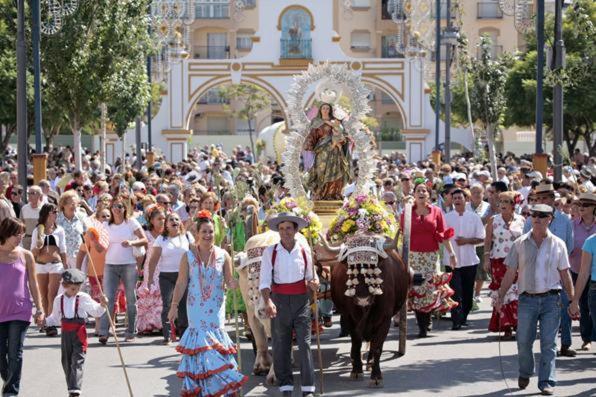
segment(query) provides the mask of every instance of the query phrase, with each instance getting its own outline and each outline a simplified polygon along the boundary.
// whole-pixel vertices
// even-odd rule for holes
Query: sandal
[[[99,343],[103,344],[101,345],[106,345],[108,340],[108,336],[100,336],[99,339]]]
[[[58,332],[56,327],[52,326],[48,327],[46,327],[45,330],[46,336],[50,337],[54,337],[58,335]]]

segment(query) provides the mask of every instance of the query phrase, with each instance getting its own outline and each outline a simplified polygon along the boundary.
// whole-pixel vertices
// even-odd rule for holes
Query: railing
[[[252,38],[250,37],[237,37],[236,40],[236,46],[237,50],[251,50],[253,45]]]
[[[381,16],[383,20],[391,20],[392,16],[387,7],[388,7],[388,0],[382,0],[382,6],[381,4],[382,10],[382,14]],[[399,19],[404,19],[406,18],[404,13],[402,12],[396,17]]]
[[[490,49],[491,59],[495,59],[499,57],[503,54],[503,45],[491,45]],[[481,58],[481,48],[477,48],[477,58]]]
[[[229,46],[192,46],[193,53],[192,51],[193,58],[198,59],[230,59],[230,50]]]
[[[396,50],[395,45],[386,45],[382,47],[381,56],[383,58],[403,58],[403,54],[402,54]]]
[[[234,135],[231,131],[227,130],[211,130],[193,129],[193,134],[196,135]]]
[[[446,19],[447,17],[447,4],[446,0],[441,0],[440,3],[440,18],[442,19]],[[431,11],[431,18],[434,19],[436,18],[436,2],[434,1],[432,2]],[[451,19],[455,18],[455,5],[453,0],[451,3]]]
[[[281,39],[281,52],[280,59],[312,59],[312,39],[301,40],[285,39]]]
[[[229,1],[222,1],[219,3],[213,3],[197,2],[195,5],[195,19],[226,19],[230,17],[229,12]]]
[[[498,2],[477,2],[477,19],[499,19],[503,18],[503,12],[500,7]]]

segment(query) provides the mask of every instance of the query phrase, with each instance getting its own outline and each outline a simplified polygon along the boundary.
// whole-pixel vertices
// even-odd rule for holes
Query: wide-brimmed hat
[[[526,173],[525,176],[533,180],[541,180],[543,177],[541,173],[539,171],[533,170],[533,171]]]
[[[588,192],[584,192],[579,195],[579,201],[582,202],[588,202],[596,204],[596,194],[594,193]]]
[[[551,215],[554,213],[554,209],[550,206],[545,204],[536,204],[529,207],[530,211],[533,212],[546,213]]]
[[[548,183],[544,183],[536,186],[534,193],[536,194],[553,193],[555,192],[554,186],[552,184]]]
[[[592,173],[589,169],[584,167],[580,171],[580,175],[585,178],[589,179],[592,178]]]
[[[302,229],[308,226],[309,223],[304,219],[291,213],[284,212],[276,214],[276,216],[268,220],[268,225],[270,229],[274,231],[278,231],[278,227],[280,223],[287,222],[292,222],[298,225],[298,230]]]

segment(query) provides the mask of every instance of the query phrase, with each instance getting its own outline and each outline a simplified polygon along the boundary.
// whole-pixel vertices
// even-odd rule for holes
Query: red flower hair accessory
[[[514,196],[514,203],[515,205],[519,205],[523,202],[523,198],[522,194],[518,193]]]
[[[197,219],[205,218],[212,219],[212,215],[210,211],[206,210],[202,210],[198,212],[196,216]]]

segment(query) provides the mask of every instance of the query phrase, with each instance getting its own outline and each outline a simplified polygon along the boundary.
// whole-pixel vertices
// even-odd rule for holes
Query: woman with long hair
[[[212,219],[214,224],[215,232],[215,239],[214,244],[220,248],[225,239],[226,235],[225,231],[226,227],[225,220],[221,216],[216,213],[219,210],[220,204],[216,194],[213,192],[207,192],[202,195],[201,200],[201,210],[209,211],[212,215]]]
[[[162,324],[162,330],[164,339],[163,343],[168,345],[171,341],[170,328],[167,316],[171,305],[173,292],[179,275],[181,259],[189,250],[194,243],[194,239],[190,234],[185,232],[180,216],[176,213],[171,213],[166,216],[165,223],[165,227],[162,234],[156,239],[152,247],[151,258],[148,263],[149,271],[149,284],[150,286],[153,282],[157,266],[159,274],[158,279],[162,303],[162,312],[161,316]],[[186,292],[182,301],[178,307],[178,311],[176,328],[181,335],[188,326],[186,310]]]
[[[108,310],[113,313],[116,293],[120,281],[124,283],[126,299],[126,309],[128,320],[128,325],[125,335],[125,341],[133,341],[136,333],[136,297],[135,292],[137,276],[136,258],[133,253],[133,247],[139,247],[147,244],[147,239],[139,223],[134,219],[130,218],[132,212],[129,198],[122,195],[116,195],[110,205],[111,217],[107,223],[106,228],[109,238],[109,244],[106,254],[106,263],[104,269],[103,287],[109,302]],[[99,342],[105,345],[108,341],[109,327],[107,313],[101,318]]]
[[[57,206],[53,204],[44,204],[40,211],[37,227],[32,232],[31,248],[36,264],[37,280],[42,302],[44,313],[50,315],[52,310],[52,306],[60,285],[61,275],[64,270],[66,262],[66,247],[64,230],[56,223],[58,212]],[[53,325],[45,328],[46,335],[51,336],[57,336],[57,329]]]
[[[488,219],[486,227],[486,235],[484,245],[484,269],[492,275],[489,287],[492,296],[496,295],[507,269],[504,262],[514,242],[523,232],[525,220],[522,216],[515,213],[515,206],[522,203],[523,197],[517,192],[508,191],[499,193],[499,213]],[[504,338],[511,338],[513,330],[517,329],[517,318],[518,298],[517,287],[515,283],[506,294],[500,313],[494,307],[488,330],[492,332],[504,332]]]
[[[171,305],[168,315],[170,321],[175,320],[178,315],[178,306],[188,287],[187,306],[189,325],[176,348],[183,356],[176,375],[182,379],[182,395],[226,395],[236,393],[248,379],[238,371],[237,364],[233,356],[236,352],[234,344],[225,331],[225,286],[236,289],[238,285],[232,274],[232,260],[228,253],[214,244],[215,227],[209,211],[200,211],[197,216],[196,227],[197,243],[181,258],[179,275],[177,280]]]
[[[448,229],[442,212],[440,208],[431,204],[430,199],[430,190],[424,178],[420,177],[415,179],[413,192],[414,202],[412,213],[409,264],[421,282],[421,285],[414,285],[409,292],[408,307],[415,311],[419,332],[418,337],[426,337],[431,327],[431,313],[435,311],[444,313],[454,308],[458,304],[450,298],[455,293],[448,285],[453,273],[443,273],[439,271],[439,250],[441,243],[445,248],[450,258],[449,263],[452,268],[456,268],[457,260],[449,239],[453,236],[453,229]],[[404,222],[402,213],[401,221],[402,229]]]
[[[32,296],[36,309],[34,318],[40,326],[44,318],[43,304],[40,297],[36,275],[35,261],[31,253],[20,246],[26,231],[25,224],[13,217],[7,217],[0,222],[0,363],[0,372],[3,382],[1,390],[2,396],[15,396],[19,394],[23,355],[23,344],[31,319],[33,308],[31,302]]]
[[[153,332],[162,330],[162,321],[161,317],[162,309],[162,300],[159,285],[159,272],[154,272],[152,277],[149,270],[153,252],[153,246],[155,242],[164,232],[166,215],[164,209],[154,204],[147,207],[145,212],[146,222],[147,252],[143,267],[143,280],[137,291],[137,330],[139,334],[148,334]]]

